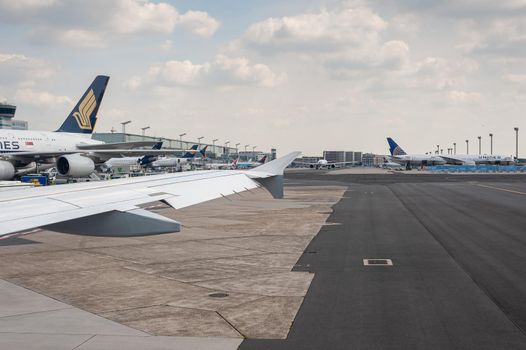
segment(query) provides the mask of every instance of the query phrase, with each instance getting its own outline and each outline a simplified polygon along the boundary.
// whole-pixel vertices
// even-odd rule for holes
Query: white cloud
[[[296,16],[277,18],[271,18],[251,25],[244,35],[242,40],[247,45],[259,49],[299,50],[303,49],[310,50],[341,50],[342,45],[365,45],[368,40],[376,41],[378,33],[387,27],[387,23],[379,16],[367,8],[360,7],[358,8],[346,8],[329,11],[325,9],[315,13],[309,13]]]
[[[389,23],[378,14],[367,7],[344,3],[334,9],[324,9],[314,12],[279,18],[271,18],[251,25],[240,40],[229,46],[231,52],[247,50],[271,57],[279,55],[299,55],[300,60],[313,62],[323,65],[331,76],[340,79],[352,78],[358,72],[369,74],[369,69],[392,70],[399,70],[408,62],[410,50],[406,41],[398,39],[382,40],[382,33],[389,27]]]
[[[151,33],[170,34],[178,27],[184,28],[201,37],[210,37],[216,32],[220,25],[219,21],[203,11],[189,11],[181,14],[173,5],[163,2],[155,2],[147,0],[120,0],[108,1],[102,0],[65,2],[48,0],[40,1],[25,0],[21,1],[8,1],[0,0],[0,19],[18,26],[28,26],[28,33],[33,41],[48,44],[62,44],[76,47],[97,48],[104,47],[124,36],[130,36],[140,33]]]
[[[135,76],[128,81],[128,87],[135,90],[144,84],[158,84],[170,86],[194,86],[209,85],[218,86],[249,85],[265,87],[271,87],[279,85],[285,79],[285,75],[279,75],[273,72],[267,65],[259,63],[253,64],[246,58],[242,57],[230,57],[223,55],[218,55],[214,61],[197,64],[187,60],[181,61],[173,60],[151,66],[148,71],[147,75],[143,77]]]
[[[473,103],[478,103],[482,101],[482,95],[479,93],[473,92],[469,92],[458,90],[451,90],[453,91],[449,91],[447,95],[449,100],[450,101],[454,104]]]
[[[53,67],[45,61],[27,56],[22,54],[4,54],[0,53],[0,78],[5,81],[12,80],[20,82],[25,80],[42,79],[50,77],[56,71]]]
[[[210,16],[208,13],[201,11],[189,11],[184,14],[180,16],[179,21],[181,25],[187,28],[194,33],[200,36],[205,37],[210,37],[216,32],[220,25],[219,21]]]
[[[19,0],[15,1],[7,0],[0,0],[0,9],[7,12],[12,12],[16,13],[20,11],[27,11],[38,10],[50,7],[54,5],[59,1],[55,0]]]
[[[480,68],[476,61],[469,59],[453,60],[449,60],[439,57],[428,57],[415,64],[413,69],[408,73],[411,78],[410,83],[410,87],[417,88],[427,87],[432,89],[441,90],[451,88],[457,88],[466,84],[466,76],[475,72]]]
[[[82,30],[77,30],[73,29],[57,33],[56,36],[60,42],[69,46],[83,48],[101,48],[106,47],[108,43],[105,37],[100,33],[90,31]]]
[[[173,41],[168,39],[169,40],[165,40],[160,46],[161,50],[166,51],[170,51],[174,50],[174,48]]]
[[[507,81],[519,84],[525,84],[526,82],[526,74],[507,74],[502,77],[505,81]]]
[[[173,31],[179,18],[179,14],[174,6],[164,3],[156,3],[133,0],[119,0],[119,10],[115,12],[111,23],[115,31],[122,33],[131,33],[148,31],[168,33]]]
[[[42,91],[35,91],[31,89],[26,88],[17,90],[15,95],[15,99],[16,103],[29,104],[34,106],[43,107],[55,108],[65,106],[73,106],[73,102],[70,98],[66,96],[62,96],[54,95],[48,92]]]

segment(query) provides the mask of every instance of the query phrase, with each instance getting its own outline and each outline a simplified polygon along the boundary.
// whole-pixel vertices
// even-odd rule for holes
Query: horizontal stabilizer
[[[180,232],[180,223],[176,221],[143,209],[138,208],[126,212],[116,211],[116,210],[62,222],[46,226],[43,228],[55,231],[81,235],[115,237],[126,237],[152,235],[175,232]]]

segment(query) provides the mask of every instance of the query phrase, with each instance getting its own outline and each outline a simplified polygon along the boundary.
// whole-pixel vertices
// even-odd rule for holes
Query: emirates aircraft
[[[56,166],[58,173],[65,176],[80,177],[89,176],[94,170],[96,166],[113,157],[136,156],[145,155],[145,150],[137,147],[152,146],[156,142],[129,142],[108,144],[101,141],[91,139],[91,135],[96,125],[98,112],[109,78],[108,76],[97,76],[60,127],[55,131],[37,131],[0,129],[0,180],[10,180],[17,176]],[[167,154],[167,151],[157,150],[147,150],[149,155]]]

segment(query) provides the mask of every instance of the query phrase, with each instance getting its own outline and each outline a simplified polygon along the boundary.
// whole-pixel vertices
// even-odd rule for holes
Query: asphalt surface
[[[327,221],[338,224],[324,226],[310,244],[296,265],[295,270],[313,272],[315,276],[286,340],[244,340],[239,349],[526,349],[526,177],[509,175],[455,176],[450,180],[445,175],[397,176],[397,182],[387,175],[365,176],[330,176],[317,173],[295,173],[286,180],[291,184],[348,184],[348,190]],[[394,266],[363,266],[364,258],[381,258],[392,259]]]

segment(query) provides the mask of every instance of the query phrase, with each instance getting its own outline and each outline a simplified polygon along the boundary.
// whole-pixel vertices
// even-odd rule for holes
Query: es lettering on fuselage
[[[3,150],[18,150],[20,149],[19,142],[17,141],[0,141],[0,149]]]

